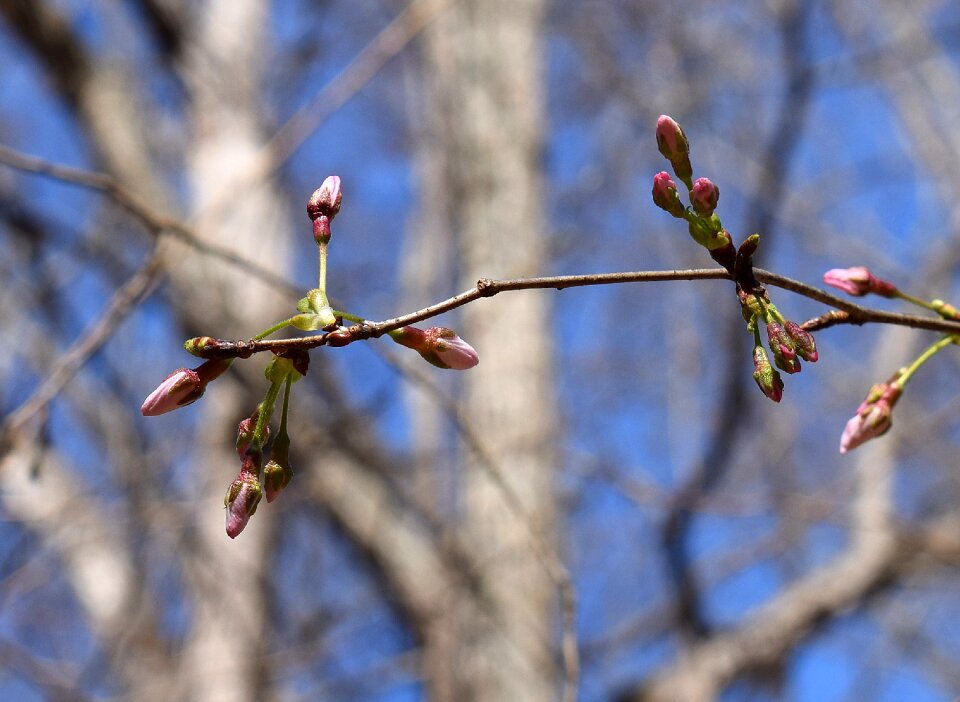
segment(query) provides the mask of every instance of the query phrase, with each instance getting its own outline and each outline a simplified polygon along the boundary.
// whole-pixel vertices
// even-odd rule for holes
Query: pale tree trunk
[[[259,124],[260,82],[269,6],[260,0],[210,0],[198,8],[185,67],[192,99],[192,136],[188,164],[198,233],[279,273],[286,267],[290,225],[278,194],[270,184],[248,186],[224,199],[222,191],[241,171],[264,138]],[[257,403],[235,387],[220,383],[204,399],[205,440],[197,448],[197,510],[199,551],[205,558],[193,560],[189,581],[196,607],[191,638],[184,656],[185,673],[195,702],[243,702],[264,699],[262,666],[266,628],[262,586],[270,538],[272,510],[261,508],[238,539],[230,541],[224,533],[223,495],[240,466],[232,446],[238,419],[250,414]],[[251,336],[251,330],[266,327],[283,313],[283,301],[275,293],[236,270],[187,253],[181,272],[173,271],[183,300],[195,300],[200,309],[193,311],[221,335]],[[262,363],[238,364],[234,371],[250,373],[253,387],[263,386]],[[211,213],[204,209],[220,200],[226,204]]]
[[[554,428],[549,295],[527,294],[482,302],[465,308],[461,331],[480,352],[481,364],[464,375],[464,412],[468,422],[522,504],[523,514],[509,508],[502,491],[484,468],[465,451],[461,527],[484,572],[489,598],[484,603],[462,592],[457,606],[441,614],[427,634],[425,658],[432,697],[437,700],[551,700],[559,695],[552,645],[554,589],[534,553],[529,536],[530,526],[552,535],[555,518],[553,432]],[[540,29],[543,9],[541,0],[497,1],[470,0],[453,5],[425,34],[426,123],[421,136],[421,153],[440,162],[426,165],[422,208],[434,222],[445,217],[459,244],[461,284],[472,285],[480,277],[530,276],[546,269],[545,234],[540,167],[543,124],[543,107]]]

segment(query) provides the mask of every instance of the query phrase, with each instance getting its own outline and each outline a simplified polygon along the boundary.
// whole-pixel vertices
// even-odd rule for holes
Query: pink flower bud
[[[156,416],[193,403],[202,396],[208,383],[223,373],[232,364],[232,359],[208,360],[194,369],[181,368],[174,371],[146,398],[141,407],[141,411],[144,416]]]
[[[710,218],[717,206],[719,198],[719,188],[707,178],[703,177],[694,181],[693,187],[690,193],[691,204],[694,211],[701,216]]]
[[[390,333],[391,338],[397,343],[415,350],[431,364],[443,369],[466,370],[479,364],[479,357],[475,349],[456,334],[453,330],[442,327],[435,327],[424,330],[409,326]]]
[[[754,349],[753,357],[755,369],[753,374],[753,378],[764,395],[775,402],[780,402],[782,398],[782,393],[784,385],[779,374],[772,366],[764,348],[758,345]]]
[[[426,331],[429,347],[428,352],[422,355],[429,362],[441,368],[464,370],[474,367],[479,363],[479,356],[473,347],[462,339],[452,330],[442,327],[433,327]]]
[[[802,370],[793,341],[782,324],[770,321],[767,325],[768,340],[777,367],[790,374],[797,373]]]
[[[692,168],[689,158],[689,143],[680,125],[667,115],[661,115],[658,120],[656,131],[657,142],[659,151],[670,161],[675,173],[684,183],[688,189],[692,188]]]
[[[865,401],[861,404],[856,413],[848,422],[842,434],[840,442],[840,453],[844,454],[871,439],[885,434],[892,425],[892,409],[902,393],[902,388],[895,385],[882,384],[873,386]]]
[[[231,483],[225,496],[224,503],[226,510],[226,533],[231,538],[236,538],[243,530],[251,517],[256,511],[257,507],[263,496],[263,491],[255,473],[242,470],[236,479]]]
[[[342,199],[341,183],[339,176],[328,176],[323,183],[311,196],[307,205],[307,212],[309,217],[313,222],[313,233],[317,243],[327,243],[331,235],[330,223],[340,210]]]
[[[659,151],[666,158],[672,162],[686,156],[689,152],[689,143],[680,125],[668,115],[661,115],[658,119],[656,129],[656,137]]]
[[[895,297],[898,291],[893,284],[873,276],[869,269],[861,266],[844,269],[832,269],[826,272],[823,277],[824,282],[843,291],[852,296],[863,296],[871,293],[890,298]]]
[[[654,202],[657,206],[666,211],[675,217],[679,218],[683,217],[685,209],[678,194],[676,185],[673,179],[666,171],[662,171],[654,176],[652,193]]]
[[[812,363],[818,360],[818,353],[813,335],[805,330],[798,324],[792,321],[788,321],[784,329],[793,342],[797,353],[805,360]]]
[[[326,216],[331,220],[338,214],[342,202],[341,181],[338,176],[332,175],[327,177],[319,188],[309,198],[307,206],[307,212],[310,219],[315,220],[321,216]]]

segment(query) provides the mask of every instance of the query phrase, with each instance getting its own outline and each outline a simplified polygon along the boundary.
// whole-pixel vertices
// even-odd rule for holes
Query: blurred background
[[[265,356],[238,363],[196,405],[158,418],[140,417],[142,399],[174,368],[196,365],[180,344],[196,334],[242,340],[292,313],[297,298],[316,283],[316,252],[303,206],[327,174],[343,177],[344,206],[334,224],[328,289],[336,306],[376,320],[408,312],[471,287],[478,278],[714,266],[677,221],[652,206],[651,177],[668,166],[655,150],[654,125],[662,112],[679,120],[691,141],[695,177],[708,175],[722,190],[718,212],[736,240],[760,232],[759,266],[817,285],[826,268],[865,265],[914,295],[960,301],[960,4],[943,0],[552,0],[0,0],[0,451],[0,698],[5,700],[533,702],[574,698],[591,702],[735,700],[954,700],[960,688],[959,356],[948,350],[921,369],[898,404],[891,433],[842,457],[840,431],[869,390],[938,337],[929,332],[872,326],[831,328],[818,333],[821,361],[790,377],[780,405],[765,400],[752,381],[751,343],[729,281],[671,282],[501,294],[436,319],[476,346],[482,363],[467,373],[437,370],[387,339],[316,351],[290,402],[294,480],[277,502],[262,506],[236,541],[224,535],[222,496],[237,472],[235,427],[263,398]],[[33,171],[19,154],[110,175],[83,186]],[[774,288],[772,297],[787,318],[802,321],[825,311],[816,303]]]

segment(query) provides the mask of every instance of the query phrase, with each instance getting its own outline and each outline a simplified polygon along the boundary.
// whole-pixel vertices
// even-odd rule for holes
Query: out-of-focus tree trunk
[[[484,301],[465,309],[461,331],[482,355],[480,365],[464,376],[464,412],[471,426],[523,505],[524,516],[508,508],[501,490],[477,461],[465,453],[459,517],[462,529],[484,569],[490,599],[482,603],[461,592],[453,609],[444,611],[428,633],[425,660],[434,700],[549,700],[557,697],[557,677],[551,645],[553,586],[532,551],[526,522],[550,534],[556,514],[552,484],[556,469],[551,438],[554,427],[549,295],[534,294]],[[421,208],[433,221],[444,219],[458,242],[460,279],[467,286],[482,276],[499,277],[537,274],[546,268],[540,160],[543,136],[541,35],[542,0],[496,1],[471,0],[453,5],[427,32],[425,44],[425,124],[420,136],[420,152],[433,162],[425,162]]]
[[[197,9],[185,67],[191,97],[192,128],[188,167],[195,215],[200,233],[278,272],[285,268],[290,225],[277,192],[270,184],[250,186],[232,195],[210,216],[204,210],[222,199],[222,190],[243,167],[264,138],[258,120],[264,48],[269,4],[260,0],[210,0]],[[231,448],[238,418],[250,414],[258,402],[236,387],[218,383],[217,392],[209,393],[204,402],[209,440],[198,446],[197,502],[199,554],[189,578],[196,609],[191,638],[183,664],[196,702],[240,702],[266,699],[261,662],[266,630],[262,585],[271,531],[271,510],[261,508],[241,536],[232,542],[225,536],[223,512],[218,506],[229,483],[239,468],[239,461]],[[266,326],[282,311],[282,301],[273,291],[235,270],[200,257],[186,256],[187,265],[175,277],[182,300],[195,300],[202,308],[196,312],[227,333],[249,334],[251,327]],[[262,379],[261,364],[244,364],[237,372],[250,372],[253,379]]]

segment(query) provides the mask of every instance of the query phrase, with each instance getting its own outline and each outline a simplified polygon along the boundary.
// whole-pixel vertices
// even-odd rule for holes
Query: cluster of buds
[[[868,440],[885,434],[892,426],[892,410],[903,391],[904,387],[918,369],[937,353],[951,344],[960,344],[960,335],[946,335],[923,351],[913,362],[902,368],[885,382],[874,385],[844,429],[840,443],[840,452],[845,453],[859,446]],[[960,312],[953,305],[938,299],[927,301],[904,292],[891,282],[878,278],[866,267],[858,266],[845,269],[831,269],[823,275],[824,282],[853,296],[877,295],[887,298],[898,298],[933,312],[944,319],[956,321],[960,319]]]
[[[686,185],[690,207],[683,204],[675,181],[667,171],[654,175],[652,195],[655,204],[676,218],[686,220],[691,237],[708,251],[711,257],[728,272],[736,284],[737,293],[748,329],[754,334],[755,342],[753,354],[755,381],[765,396],[776,402],[782,398],[783,382],[774,365],[788,374],[801,371],[800,359],[813,362],[819,358],[813,336],[798,324],[785,319],[770,300],[766,291],[753,274],[753,256],[758,248],[760,237],[756,234],[749,236],[737,248],[715,211],[719,203],[720,189],[708,178],[702,176],[693,181],[693,171],[689,156],[690,143],[680,125],[668,115],[661,115],[657,122],[656,133],[658,150],[670,163],[676,176]],[[766,325],[769,347],[774,359],[773,365],[762,344],[758,328],[761,323]]]
[[[290,465],[290,439],[286,429],[291,385],[307,373],[309,358],[306,350],[276,351],[265,372],[269,387],[257,410],[239,424],[236,448],[241,461],[240,472],[229,486],[224,499],[227,536],[234,538],[241,533],[265,496],[272,503],[292,480],[293,471]],[[307,208],[319,254],[318,285],[297,302],[297,314],[270,327],[253,338],[258,341],[286,327],[309,331],[325,330],[323,341],[330,347],[344,346],[359,338],[342,325],[343,321],[364,322],[360,316],[333,309],[328,300],[326,286],[327,251],[331,238],[331,224],[342,204],[341,182],[339,176],[329,176],[309,198]],[[193,403],[202,396],[208,383],[223,373],[236,358],[249,356],[249,345],[244,342],[231,342],[203,336],[185,341],[184,349],[206,361],[194,369],[181,368],[170,374],[145,400],[141,409],[145,416],[159,415]],[[478,353],[453,331],[444,327],[435,327],[425,330],[407,326],[389,333],[393,340],[416,351],[431,364],[444,369],[465,370],[478,364]],[[282,411],[278,430],[269,448],[270,420],[282,390]],[[263,465],[268,449],[270,459]]]

